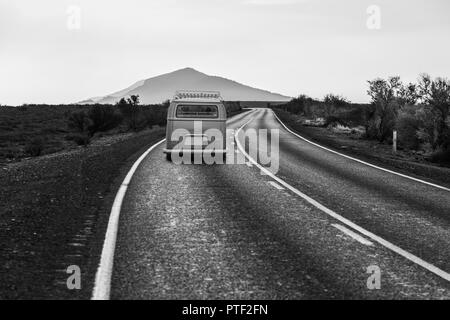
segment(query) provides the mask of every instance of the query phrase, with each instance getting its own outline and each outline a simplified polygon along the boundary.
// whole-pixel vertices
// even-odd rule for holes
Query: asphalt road
[[[160,145],[151,152],[140,165],[129,185],[121,210],[111,286],[111,299],[420,299],[450,299],[450,282],[389,248],[350,228],[274,180],[271,176],[263,175],[257,166],[249,164],[219,165],[177,165],[167,161],[162,152],[164,145]],[[298,138],[283,128],[269,109],[258,109],[241,114],[228,121],[228,128],[237,129],[246,124],[242,130],[255,129],[279,129],[280,164],[276,176],[306,195],[373,234],[438,268],[445,273],[450,271],[450,192],[373,168],[322,149]],[[367,285],[369,276],[367,268],[375,268],[380,271],[381,286],[378,290]],[[255,146],[251,145],[245,150],[250,154]],[[233,156],[238,152],[235,143]]]

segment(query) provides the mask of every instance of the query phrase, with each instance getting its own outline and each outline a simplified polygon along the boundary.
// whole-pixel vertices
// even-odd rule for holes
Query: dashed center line
[[[269,181],[268,183],[274,187],[279,190],[285,190],[285,188],[273,181]]]
[[[352,238],[357,241],[364,245],[371,246],[373,246],[373,243],[365,238],[356,233],[340,224],[332,224],[332,226],[336,228]]]

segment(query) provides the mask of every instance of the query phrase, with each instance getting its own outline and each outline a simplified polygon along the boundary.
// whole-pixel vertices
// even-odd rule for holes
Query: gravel
[[[0,284],[0,299],[81,299],[90,297],[91,288],[111,204],[120,181],[134,160],[150,145],[164,136],[164,129],[159,128],[134,134],[115,135],[98,139],[89,147],[66,151],[2,166],[0,170],[0,228]],[[65,272],[70,265],[78,265],[81,270],[82,290],[68,290],[66,282],[69,275]]]

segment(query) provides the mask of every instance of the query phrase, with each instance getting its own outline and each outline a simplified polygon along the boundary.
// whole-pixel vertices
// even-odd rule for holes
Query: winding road
[[[270,109],[253,109],[228,120],[228,128],[235,129],[232,155],[252,155],[254,145],[248,146],[239,134],[251,129],[279,129],[279,171],[274,175],[253,159],[244,164],[222,165],[178,165],[167,161],[162,152],[164,144],[156,145],[142,160],[127,187],[120,210],[117,234],[113,239],[115,247],[104,248],[110,256],[112,272],[105,281],[96,284],[107,295],[95,298],[128,299],[450,299],[450,191],[370,166],[308,142],[284,127]],[[380,286],[374,285],[373,277],[379,275]]]

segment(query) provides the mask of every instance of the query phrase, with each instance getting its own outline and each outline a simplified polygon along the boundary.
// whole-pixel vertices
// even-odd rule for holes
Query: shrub
[[[418,133],[421,127],[421,122],[416,115],[416,111],[417,107],[407,107],[399,111],[396,128],[398,132],[398,140],[399,146],[409,149],[417,150],[420,146],[420,139]]]
[[[286,111],[288,111],[295,114],[304,114],[309,116],[312,110],[309,106],[315,102],[312,98],[311,98],[305,95],[301,95],[289,101],[285,107]]]
[[[324,98],[324,102],[327,106],[331,106],[337,108],[341,108],[346,106],[349,105],[349,101],[344,97],[340,95],[331,94],[327,94]]]
[[[368,81],[369,85],[369,89],[367,92],[372,99],[372,105],[373,107],[371,116],[368,120],[370,121],[369,126],[371,127],[375,126],[376,127],[371,129],[376,131],[374,137],[380,141],[378,142],[390,141],[392,136],[392,130],[394,130],[397,112],[403,105],[402,93],[404,86],[401,82],[399,77],[391,77],[386,80],[378,78],[372,81]],[[368,131],[371,136],[373,131]]]
[[[141,109],[139,106],[140,101],[138,95],[133,95],[127,99],[123,98],[117,103],[117,107],[118,107],[123,117],[126,121],[128,129],[136,131],[143,129],[143,126],[145,126],[146,119],[141,114]]]
[[[130,122],[130,129],[134,130],[135,131],[139,131],[143,130],[148,127],[151,127],[151,125],[149,125],[148,119],[146,119],[145,115],[141,113],[140,113],[136,115],[132,122]],[[150,122],[151,124],[151,119]]]
[[[33,157],[37,157],[41,155],[43,150],[44,150],[44,143],[43,139],[39,137],[35,137],[28,141],[26,145],[24,150],[26,154]]]
[[[87,146],[91,141],[91,140],[90,136],[86,133],[78,133],[74,134],[68,135],[66,137],[66,140],[73,141],[78,145],[81,146]]]
[[[340,120],[345,122],[348,125],[353,126],[357,126],[364,125],[364,119],[365,109],[368,107],[365,105],[351,105],[339,111],[336,115]]]
[[[445,149],[447,150],[439,150],[433,153],[430,158],[430,161],[443,164],[450,165],[450,149]]]
[[[83,132],[87,131],[90,125],[90,120],[86,112],[82,111],[77,111],[70,114],[67,120],[68,126],[71,129],[73,129],[79,132]]]
[[[436,128],[437,121],[436,120],[436,115],[434,111],[429,106],[425,105],[420,105],[416,111],[416,116],[420,123],[420,127],[417,133],[418,138],[422,145],[422,149],[425,145],[429,149],[433,149],[437,142],[438,138],[438,132]]]
[[[90,122],[87,128],[91,137],[97,132],[107,131],[113,129],[119,125],[123,119],[121,115],[116,112],[113,106],[95,105],[89,110],[88,115]]]
[[[348,125],[345,120],[344,120],[337,116],[332,115],[326,117],[325,120],[324,126],[326,127],[340,125],[344,126],[348,126]]]
[[[156,106],[150,106],[146,107],[145,111],[142,112],[145,119],[146,125],[151,128],[155,125],[164,126],[166,125],[167,115],[167,109],[163,106],[158,106],[154,105]]]
[[[447,121],[450,114],[450,80],[443,78],[432,79],[429,75],[422,75],[419,81],[419,90],[423,100],[434,112],[435,116],[434,118],[436,134],[436,138],[433,144],[433,149],[441,148],[446,149],[450,144],[450,139],[448,131],[450,130]]]
[[[378,135],[378,128],[379,126],[377,122],[378,122],[378,119],[374,118],[370,118],[372,119],[366,120],[365,127],[365,138],[370,139],[377,139]]]
[[[158,108],[157,118],[157,122],[156,124],[162,127],[166,126],[167,124],[167,120],[168,106],[164,105],[162,107]],[[240,108],[240,105],[239,106]]]

